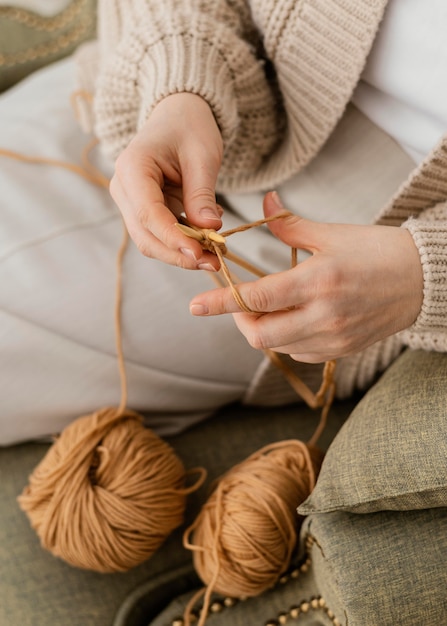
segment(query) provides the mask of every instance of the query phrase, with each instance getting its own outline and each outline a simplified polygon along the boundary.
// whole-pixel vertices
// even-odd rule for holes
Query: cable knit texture
[[[185,91],[202,95],[213,109],[224,139],[224,160],[218,183],[219,192],[255,190],[273,188],[300,170],[318,153],[342,115],[360,77],[388,0],[150,0],[100,0],[99,43],[89,54],[99,56],[99,72],[94,84],[94,108],[95,130],[105,150],[114,157],[122,151],[160,100],[170,94]],[[447,351],[447,136],[402,185],[377,217],[377,223],[405,227],[411,233],[421,258],[424,280],[424,299],[420,315],[411,328],[376,344],[359,354],[340,360],[337,373],[338,395],[344,398],[358,388],[365,388],[393,361],[405,345],[430,350]],[[269,378],[269,394],[283,397],[274,376]],[[257,385],[258,391],[269,374],[261,368]],[[256,401],[256,393],[249,389],[247,401]],[[84,53],[79,65],[86,67],[89,61]],[[81,87],[92,89],[93,82],[84,80]]]

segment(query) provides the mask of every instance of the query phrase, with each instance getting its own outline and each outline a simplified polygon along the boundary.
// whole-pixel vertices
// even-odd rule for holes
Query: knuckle
[[[259,332],[252,332],[247,335],[247,340],[249,344],[253,349],[261,351],[265,349],[266,349],[267,346],[266,346],[262,336]]]
[[[213,208],[216,204],[216,199],[214,191],[208,187],[197,187],[191,192],[191,196],[190,198],[192,202],[199,200],[202,204],[205,202],[209,203]]]
[[[154,258],[154,256],[149,245],[147,241],[140,232],[135,230],[136,229],[128,228],[129,234],[137,249],[140,253],[146,257],[150,258]]]
[[[325,270],[322,274],[320,285],[321,293],[327,295],[331,294],[338,293],[343,286],[344,282],[342,270],[334,264],[330,264]]]
[[[250,346],[255,350],[262,351],[273,347],[269,339],[269,334],[264,324],[264,316],[256,317],[249,315],[247,316],[248,322],[245,334],[247,340]]]
[[[179,253],[175,257],[173,261],[173,264],[181,269],[190,270],[194,270],[198,269],[197,264],[194,260],[186,258],[183,254]]]
[[[262,327],[262,316],[258,318],[252,314],[242,313],[234,313],[233,316],[236,324],[248,343],[253,349],[261,351],[267,349],[267,344],[265,340],[265,334]]]
[[[249,292],[248,302],[248,306],[253,310],[261,313],[270,311],[271,302],[272,300],[270,292],[266,289],[259,285],[257,287]]]
[[[353,339],[347,331],[347,324],[344,318],[339,317],[333,320],[329,332],[330,339],[328,343],[327,349],[332,355],[336,355],[337,357],[344,356],[352,351]]]
[[[199,166],[204,172],[212,174],[219,166],[221,162],[223,154],[223,143],[220,137],[218,141],[212,141],[200,142],[195,145],[195,162],[194,167]]]
[[[148,230],[151,230],[150,216],[145,208],[140,205],[136,205],[132,210],[134,219],[137,221],[140,226]]]
[[[149,247],[147,245],[141,238],[137,238],[134,242],[139,252],[143,255],[148,258],[154,258],[154,256],[151,251]]]
[[[346,316],[339,314],[335,314],[332,310],[328,318],[328,334],[332,337],[337,339],[337,341],[344,341],[344,334],[343,334],[347,327],[347,320]]]

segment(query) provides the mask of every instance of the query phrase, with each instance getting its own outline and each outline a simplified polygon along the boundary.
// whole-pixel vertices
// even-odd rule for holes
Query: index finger
[[[185,236],[175,226],[177,219],[166,204],[163,191],[164,181],[163,174],[156,164],[142,163],[139,159],[129,158],[122,160],[118,159],[115,175],[111,182],[110,190],[112,195],[119,207],[131,236],[140,250],[145,253],[152,248],[152,239],[151,235],[172,252],[183,254],[184,250],[191,250],[189,262],[193,258],[198,259],[203,256],[203,251],[198,243]]]
[[[306,290],[300,288],[296,268],[264,277],[254,281],[239,284],[235,287],[246,308],[240,307],[230,287],[216,289],[197,295],[190,301],[190,313],[197,316],[211,315],[209,316],[240,312],[244,310],[259,314],[288,309],[303,304]]]

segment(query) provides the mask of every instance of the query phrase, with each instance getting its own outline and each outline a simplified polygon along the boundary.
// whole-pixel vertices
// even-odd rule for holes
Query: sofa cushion
[[[147,626],[149,618],[159,613],[162,605],[196,584],[192,573],[191,552],[182,547],[182,533],[192,523],[207,497],[215,479],[250,454],[267,444],[284,439],[296,438],[305,441],[312,435],[319,415],[302,405],[265,409],[232,405],[223,409],[215,416],[168,440],[188,469],[199,466],[207,468],[208,479],[200,489],[189,496],[184,525],[172,533],[165,543],[148,561],[125,573],[103,574],[73,568],[43,549],[27,518],[19,508],[16,499],[28,481],[28,477],[47,451],[49,445],[29,443],[0,449],[0,624],[74,626],[102,626],[113,623],[113,616],[117,613],[117,626]],[[320,443],[326,447],[353,407],[352,401],[335,404],[331,421]],[[175,580],[175,593],[168,584],[168,580]]]
[[[324,513],[338,510],[363,513],[385,510],[408,510],[447,506],[447,418],[446,388],[447,378],[447,354],[407,350],[393,365],[370,392],[366,394],[341,429],[329,448],[314,491],[298,510],[301,514]]]
[[[45,2],[39,1],[33,3],[34,11],[28,10],[15,0],[10,0],[7,6],[0,6],[0,91],[5,90],[37,69],[72,53],[78,45],[94,36],[96,27],[96,0],[67,0],[64,7],[55,14],[49,14]]]
[[[300,567],[295,572],[298,576],[285,575],[275,587],[258,596],[226,604],[224,596],[212,595],[212,610],[206,621],[206,626],[249,626],[289,624],[316,626],[383,626],[438,625],[446,623],[447,609],[445,556],[447,548],[447,509],[437,508],[419,511],[384,511],[366,515],[341,512],[310,516],[305,520],[301,534],[303,553]],[[194,592],[175,594],[175,583],[170,586],[171,602],[154,618],[159,596],[166,595],[166,580],[161,580],[159,586],[142,586],[125,601],[112,626],[166,626],[170,624],[181,624],[185,609]],[[204,597],[195,603],[195,615],[200,615]]]
[[[445,556],[447,552],[447,508],[436,508],[416,511],[383,511],[365,515],[341,512],[310,516],[306,519],[302,529],[303,540],[311,544],[310,556],[315,583],[320,593],[337,616],[341,626],[406,626],[415,625],[428,626],[446,624],[447,610],[447,598],[446,589],[447,577]]]

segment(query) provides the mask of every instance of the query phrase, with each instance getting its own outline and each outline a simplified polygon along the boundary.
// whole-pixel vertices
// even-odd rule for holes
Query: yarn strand
[[[218,257],[220,264],[220,272],[224,278],[224,282],[230,289],[234,299],[242,311],[249,313],[259,313],[252,310],[245,302],[237,288],[236,278],[231,272],[225,260],[228,259],[255,275],[262,277],[266,274],[250,263],[233,253],[229,253],[226,246],[226,238],[231,235],[264,225],[270,222],[290,216],[291,212],[285,211],[275,215],[249,223],[218,233],[211,229],[203,229],[189,223],[183,216],[177,225],[183,233],[199,241],[204,249],[212,252]],[[313,409],[322,408],[320,422],[311,440],[313,446],[324,429],[329,411],[335,395],[335,388],[334,375],[336,363],[332,360],[325,363],[321,385],[316,394],[308,387],[282,359],[275,351],[268,349],[263,351],[275,366],[281,371],[298,396],[302,398],[309,407]],[[296,248],[291,248],[291,266],[295,267],[298,260]]]
[[[94,173],[87,170],[83,167],[75,164],[45,157],[28,156],[12,150],[4,149],[0,149],[0,156],[26,163],[35,164],[47,165],[65,169],[75,174],[96,185],[107,188],[108,186],[108,180],[103,176],[99,177]]]
[[[123,265],[129,237],[123,221],[123,235],[116,259],[116,283],[114,317],[116,350],[121,390],[119,406],[104,408],[74,421],[62,432],[31,476],[18,501],[39,536],[43,547],[75,566],[102,572],[126,571],[150,557],[172,531],[182,523],[186,496],[204,484],[206,473],[202,467],[186,471],[171,447],[143,425],[143,417],[127,408],[128,388],[122,337]],[[188,626],[192,609],[199,596],[204,596],[199,626],[203,626],[209,611],[213,590],[235,595],[257,595],[274,584],[283,568],[287,566],[297,541],[297,505],[304,500],[313,488],[323,455],[314,445],[323,431],[335,392],[334,362],[326,363],[320,388],[315,395],[296,375],[274,351],[265,351],[271,360],[283,373],[298,395],[312,408],[322,408],[320,422],[308,443],[292,440],[266,446],[233,468],[222,477],[195,522],[184,534],[184,545],[193,552],[195,566],[205,585],[190,601],[184,616]],[[229,286],[241,310],[252,313],[237,288],[238,279],[227,265],[227,260],[262,278],[265,273],[226,249],[226,237],[287,216],[287,212],[222,232],[194,227],[181,218],[179,227],[218,257],[221,267],[222,283]],[[90,153],[98,141],[93,138],[82,153],[82,166],[49,158],[28,156],[9,150],[0,150],[0,155],[23,162],[54,166],[65,169],[102,188],[108,188],[109,180],[90,162]],[[197,472],[198,476],[193,485],[185,486],[187,475]],[[297,261],[297,251],[292,249],[292,267]],[[240,558],[241,543],[244,547],[244,559]],[[194,542],[188,538],[194,532]],[[231,535],[237,529],[238,537]]]
[[[266,445],[226,472],[215,484],[210,497],[193,523],[184,531],[183,546],[192,551],[195,568],[205,585],[188,602],[183,615],[185,626],[190,626],[192,611],[199,598],[203,597],[198,626],[204,626],[209,611],[212,593],[215,592],[232,597],[250,597],[258,595],[275,585],[280,575],[287,569],[297,542],[298,530],[296,507],[313,490],[323,455],[319,450],[298,440],[285,440]]]
[[[231,596],[256,596],[275,584],[283,568],[288,567],[297,539],[298,528],[296,508],[313,490],[323,455],[315,446],[324,429],[335,394],[334,370],[336,361],[325,362],[320,389],[314,394],[273,349],[263,351],[283,374],[296,393],[313,409],[322,408],[319,423],[307,444],[295,440],[266,446],[229,471],[220,480],[196,519],[183,535],[183,546],[192,551],[195,568],[205,586],[192,596],[184,611],[184,626],[190,626],[192,611],[199,598],[204,596],[197,626],[204,626],[209,613],[212,593],[216,591]],[[218,283],[228,285],[236,302],[242,311],[253,313],[244,301],[236,285],[237,278],[231,272],[225,260],[231,261],[261,278],[265,273],[226,249],[227,236],[289,216],[289,211],[220,233],[207,229],[201,229],[190,224],[183,217],[178,226],[183,233],[199,241],[204,249],[213,252],[219,258],[221,281],[210,274]],[[291,266],[295,267],[298,261],[298,250],[292,247]],[[267,475],[263,474],[267,460],[272,463]],[[242,564],[241,553],[250,555],[247,563]],[[290,476],[283,469],[284,464],[287,469],[296,467]],[[275,536],[275,543],[265,546],[271,536]],[[274,478],[275,483],[270,489],[269,482]],[[259,461],[263,463],[262,469],[257,469]],[[249,577],[258,572],[256,580]],[[194,533],[194,543],[189,537]]]
[[[129,238],[127,229],[123,227],[123,235],[121,244],[117,255],[116,264],[117,279],[116,280],[115,315],[115,338],[121,390],[121,398],[119,406],[117,410],[120,415],[124,413],[126,409],[128,397],[128,393],[127,376],[123,351],[122,338],[122,277],[124,256],[128,246]]]
[[[29,478],[29,483],[17,499],[19,505],[26,514],[45,548],[74,566],[101,572],[126,571],[148,559],[183,520],[186,497],[204,483],[207,470],[197,467],[186,472],[181,461],[170,446],[144,425],[142,416],[127,408],[128,388],[122,341],[122,275],[124,258],[130,237],[123,223],[123,235],[116,259],[116,282],[114,315],[116,350],[121,390],[119,406],[104,408],[74,421],[62,432]],[[0,156],[31,164],[37,164],[62,168],[100,187],[108,188],[109,180],[89,161],[90,152],[98,142],[93,138],[82,152],[82,165],[41,157],[30,156],[6,149],[0,149]],[[186,477],[196,472],[199,476],[191,486],[185,486]]]

